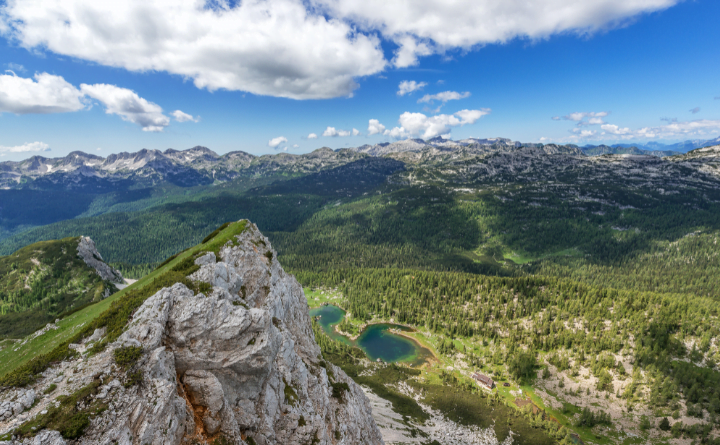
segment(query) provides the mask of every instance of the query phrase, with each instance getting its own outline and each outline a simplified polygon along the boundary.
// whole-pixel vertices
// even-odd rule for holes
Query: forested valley
[[[417,163],[391,157],[361,159],[324,171],[202,186],[185,195],[175,189],[169,202],[156,190],[136,202],[94,204],[99,211],[14,233],[0,240],[0,253],[6,256],[34,242],[83,235],[93,238],[104,258],[128,278],[143,278],[169,257],[195,245],[225,222],[248,218],[270,239],[284,268],[295,275],[308,292],[328,292],[338,297],[330,302],[346,311],[345,322],[360,332],[369,324],[392,322],[414,329],[414,338],[433,351],[432,382],[452,388],[458,396],[509,408],[519,427],[539,430],[551,442],[632,443],[637,434],[661,444],[683,438],[701,443],[720,443],[720,254],[720,180],[704,177],[693,183],[675,175],[660,188],[657,179],[626,179],[592,174],[591,167],[566,167],[550,173],[532,166],[515,175],[505,172],[484,176],[470,170],[491,161],[463,160],[447,164]],[[333,341],[314,329],[325,355],[362,382],[362,352]],[[479,371],[510,387],[498,386],[496,399],[485,398],[469,377],[470,371]],[[383,372],[396,381],[417,381],[419,375],[403,365]],[[390,387],[387,396],[413,405]],[[443,405],[439,394],[434,403]]]

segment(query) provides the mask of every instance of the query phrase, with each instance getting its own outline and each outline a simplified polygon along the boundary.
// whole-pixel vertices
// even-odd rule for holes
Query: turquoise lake
[[[341,322],[345,315],[344,310],[332,305],[310,309],[311,317],[320,316],[318,321],[325,333],[329,335],[332,339],[349,345],[356,346],[363,350],[370,359],[374,361],[379,358],[386,362],[405,362],[417,367],[428,360],[432,355],[431,351],[411,339],[392,333],[390,329],[405,331],[413,331],[405,326],[390,324],[374,324],[367,327],[355,341],[339,334],[334,330],[334,326]]]

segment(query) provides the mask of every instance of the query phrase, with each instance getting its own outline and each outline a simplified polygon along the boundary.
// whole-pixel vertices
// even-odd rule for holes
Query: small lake
[[[384,323],[367,326],[361,335],[354,341],[336,332],[333,327],[343,320],[345,313],[342,309],[332,305],[309,309],[312,317],[318,316],[322,317],[318,321],[325,333],[329,335],[332,339],[352,346],[356,346],[363,350],[370,359],[374,361],[379,358],[386,362],[404,362],[414,366],[419,366],[433,356],[430,350],[422,346],[414,340],[393,333],[389,329],[412,332],[410,328],[404,326]]]

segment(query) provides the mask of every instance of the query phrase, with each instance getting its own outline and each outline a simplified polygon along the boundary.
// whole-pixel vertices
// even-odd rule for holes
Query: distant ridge
[[[85,189],[89,191],[116,190],[120,184],[150,186],[164,182],[183,187],[189,187],[230,181],[240,176],[279,174],[302,174],[340,166],[363,158],[425,153],[434,156],[440,153],[458,156],[484,154],[527,148],[554,147],[543,149],[547,154],[562,153],[569,155],[599,156],[604,155],[639,155],[659,157],[675,156],[702,147],[720,145],[720,137],[712,140],[691,140],[671,145],[665,145],[653,142],[645,145],[618,144],[614,145],[588,145],[584,146],[530,143],[524,143],[506,138],[469,138],[456,141],[441,136],[426,140],[416,138],[334,150],[325,146],[305,154],[282,153],[257,156],[241,151],[235,151],[220,155],[206,147],[198,146],[184,150],[168,149],[164,151],[143,149],[135,153],[123,152],[103,157],[78,151],[73,152],[64,157],[54,158],[34,156],[22,161],[8,161],[0,163],[0,189],[15,189],[31,187],[45,189]]]

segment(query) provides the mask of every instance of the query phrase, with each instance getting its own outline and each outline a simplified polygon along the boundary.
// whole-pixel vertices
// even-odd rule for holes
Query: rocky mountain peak
[[[53,382],[58,386],[52,397],[39,396],[33,407],[20,417],[33,419],[52,409],[58,394],[74,394],[93,388],[83,405],[92,418],[80,432],[23,429],[21,421],[13,414],[0,423],[0,435],[10,431],[27,431],[22,443],[64,444],[71,436],[76,444],[158,444],[222,443],[267,445],[274,444],[384,444],[373,417],[370,404],[363,392],[341,369],[324,361],[313,334],[307,301],[298,282],[283,270],[270,243],[252,223],[243,220],[238,234],[213,251],[198,251],[177,261],[195,271],[187,277],[196,284],[194,291],[181,282],[164,288],[148,298],[133,314],[124,332],[101,352],[91,355],[84,354],[96,342],[103,342],[108,334],[103,328],[70,348],[78,352],[80,356],[49,368],[30,390],[36,395]],[[91,252],[91,240],[84,238],[87,250]],[[108,409],[97,411],[100,404]]]
[[[125,281],[120,272],[114,269],[104,262],[93,241],[90,237],[81,236],[77,248],[78,254],[88,266],[94,269],[103,280],[115,283],[124,284]]]

